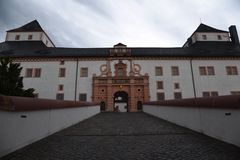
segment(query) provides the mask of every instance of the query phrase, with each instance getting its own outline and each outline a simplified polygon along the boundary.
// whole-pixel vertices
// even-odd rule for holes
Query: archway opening
[[[114,106],[114,111],[123,112],[128,112],[128,93],[127,93],[123,91],[119,91],[115,93],[113,99],[114,104],[113,108]]]

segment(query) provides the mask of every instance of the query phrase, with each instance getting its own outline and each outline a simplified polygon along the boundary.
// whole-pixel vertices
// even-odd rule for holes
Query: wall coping
[[[87,102],[77,101],[60,100],[44,99],[32,98],[26,97],[22,97],[8,96],[0,95],[0,110],[11,111],[26,111],[45,110],[54,109],[73,108],[83,107],[90,106],[88,107],[99,105],[98,103]]]
[[[229,109],[240,109],[240,95],[228,95],[226,96],[207,97],[196,98],[192,98],[175,100],[171,100],[155,101],[147,102],[143,104],[147,105],[151,105],[164,106],[185,107],[195,107],[206,108],[210,108]]]

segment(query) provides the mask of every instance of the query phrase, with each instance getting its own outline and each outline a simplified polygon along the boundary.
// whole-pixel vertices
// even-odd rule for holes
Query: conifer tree
[[[0,58],[0,94],[12,96],[17,96],[30,97],[34,97],[33,93],[35,89],[31,88],[30,88],[26,90],[23,89],[23,77],[21,77],[21,72],[22,68],[19,63],[12,63],[9,58]]]

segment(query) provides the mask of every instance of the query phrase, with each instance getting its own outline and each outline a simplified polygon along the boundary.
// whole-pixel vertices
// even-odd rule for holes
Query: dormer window
[[[15,38],[15,40],[19,40],[20,39],[20,35],[16,35]]]
[[[32,40],[33,35],[28,35],[28,40]]]
[[[218,40],[222,40],[222,36],[220,35],[216,36],[218,37]]]
[[[204,40],[207,40],[207,35],[202,35],[202,39]]]

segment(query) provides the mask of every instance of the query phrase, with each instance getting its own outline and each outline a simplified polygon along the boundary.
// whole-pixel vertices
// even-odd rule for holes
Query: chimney
[[[238,35],[237,30],[235,25],[231,25],[229,28],[230,36],[232,43],[234,46],[240,46]]]

